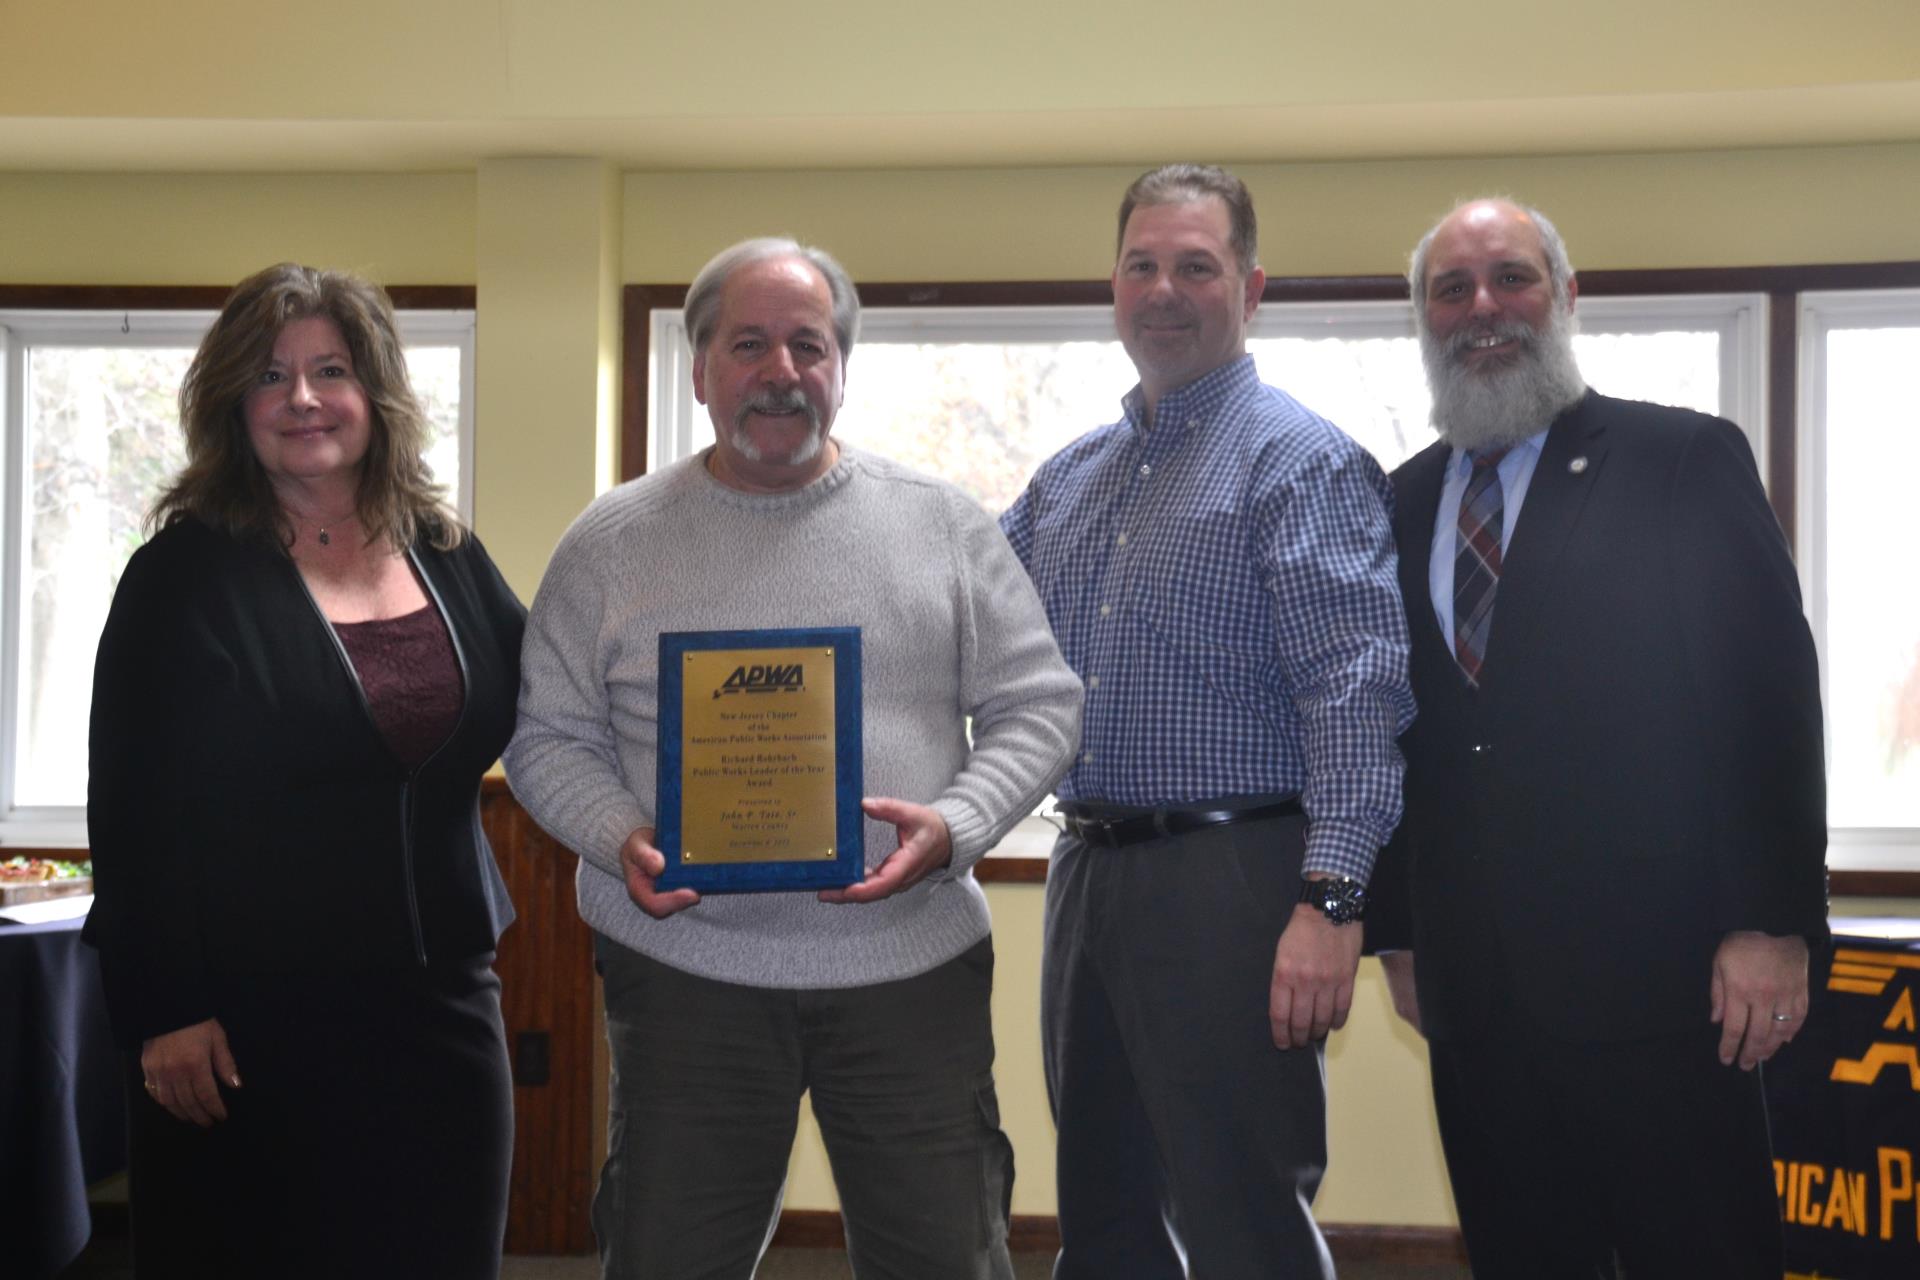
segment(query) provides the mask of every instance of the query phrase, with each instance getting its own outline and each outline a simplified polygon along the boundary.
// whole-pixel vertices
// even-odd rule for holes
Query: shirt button
[[[1092,763],[1094,758],[1092,751],[1083,752],[1081,759],[1082,763]]]
[[[1100,616],[1105,617],[1110,615],[1113,607],[1109,604],[1102,604],[1099,608],[1099,612]]]
[[[1150,464],[1142,464],[1139,468],[1139,475],[1143,477],[1150,476],[1152,470]]]
[[[1120,547],[1125,547],[1128,543],[1128,535],[1124,532],[1117,535],[1116,540],[1116,545]]]
[[[1200,425],[1198,419],[1189,419],[1186,424],[1187,428],[1190,430],[1197,430]]]
[[[1090,689],[1096,689],[1100,687],[1101,679],[1099,675],[1093,675],[1088,677],[1086,686]]]

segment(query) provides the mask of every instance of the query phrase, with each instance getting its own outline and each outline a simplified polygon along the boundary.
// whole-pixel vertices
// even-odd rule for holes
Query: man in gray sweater
[[[581,856],[577,887],[580,914],[595,930],[613,1053],[609,1149],[592,1212],[607,1277],[749,1276],[769,1237],[781,1196],[801,1095],[808,1091],[832,1163],[856,1277],[1011,1277],[1006,1242],[1013,1155],[998,1123],[989,1005],[992,961],[987,905],[970,867],[1051,790],[1077,747],[1082,687],[1059,655],[1033,587],[992,519],[956,489],[830,438],[860,308],[848,275],[825,253],[784,240],[751,240],[722,252],[697,275],[685,301],[696,398],[710,409],[716,446],[598,498],[562,538],[538,592],[525,636],[519,727],[505,759],[512,786],[535,820]],[[841,891],[714,895],[656,887],[665,859],[654,846],[659,634],[666,631],[857,626],[862,629],[866,877]]]

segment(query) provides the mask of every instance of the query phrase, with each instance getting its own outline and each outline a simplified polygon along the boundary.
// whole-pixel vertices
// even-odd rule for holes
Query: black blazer
[[[1500,965],[1526,1009],[1544,1025],[1574,1040],[1624,1039],[1706,1022],[1712,956],[1724,933],[1737,929],[1825,937],[1825,794],[1818,669],[1791,559],[1739,429],[1720,418],[1590,393],[1552,425],[1509,544],[1478,692],[1469,689],[1435,620],[1427,575],[1448,446],[1436,443],[1394,472],[1401,585],[1412,631],[1411,672],[1419,717],[1401,741],[1407,760],[1404,821],[1376,871],[1371,947],[1413,946],[1423,1029],[1435,1039],[1474,1032],[1485,975]]]
[[[418,544],[409,553],[451,633],[465,683],[464,707],[453,735],[428,761],[410,773],[392,754],[375,726],[346,656],[289,558],[274,547],[234,540],[192,520],[169,525],[132,557],[116,591],[97,657],[90,730],[89,833],[98,895],[83,936],[100,950],[116,1036],[131,1049],[148,1037],[216,1016],[234,985],[262,978],[358,973],[468,958],[490,951],[514,912],[478,820],[479,783],[512,734],[524,611],[476,539],[446,553]]]

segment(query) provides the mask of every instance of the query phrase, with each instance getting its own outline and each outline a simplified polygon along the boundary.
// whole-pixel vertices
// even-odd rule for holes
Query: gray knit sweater
[[[1077,748],[1082,689],[1061,657],[1031,583],[992,519],[955,488],[844,445],[836,467],[802,491],[775,495],[743,494],[715,482],[700,455],[621,486],[592,503],[562,538],[537,594],[525,636],[518,727],[504,758],[511,785],[536,822],[582,856],[576,886],[581,916],[603,935],[676,968],[723,981],[779,988],[862,986],[919,974],[961,953],[989,932],[988,908],[969,868],[1051,790]],[[810,892],[712,896],[661,922],[628,900],[617,853],[634,828],[653,825],[656,771],[658,635],[664,631],[856,625],[862,629],[865,793],[934,805],[952,831],[952,864],[903,893],[873,904],[824,905]],[[869,868],[898,846],[893,827],[868,820],[864,835]]]

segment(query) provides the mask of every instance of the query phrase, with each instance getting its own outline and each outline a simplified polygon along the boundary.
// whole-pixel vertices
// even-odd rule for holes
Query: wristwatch
[[[1333,924],[1347,924],[1361,921],[1364,917],[1367,900],[1366,890],[1359,880],[1346,877],[1330,877],[1316,880],[1303,880],[1298,902],[1313,906],[1324,914]]]

